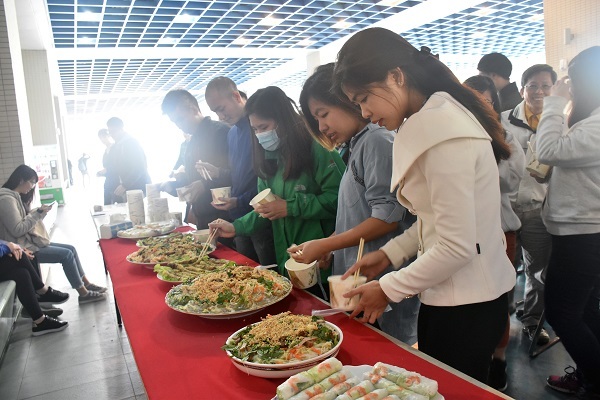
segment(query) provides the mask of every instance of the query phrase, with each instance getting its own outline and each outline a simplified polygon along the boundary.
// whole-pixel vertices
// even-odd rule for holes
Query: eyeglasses
[[[543,92],[548,92],[551,90],[552,86],[550,85],[543,85],[541,86],[533,84],[531,85],[525,85],[525,89],[526,87],[529,91],[536,92],[540,89],[542,89]]]

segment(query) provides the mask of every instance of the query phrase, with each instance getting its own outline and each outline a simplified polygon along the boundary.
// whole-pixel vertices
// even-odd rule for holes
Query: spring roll
[[[326,378],[341,370],[343,366],[340,361],[333,357],[326,360],[306,371],[308,375],[312,377],[315,382],[320,382]]]
[[[380,389],[386,389],[390,395],[395,395],[401,400],[429,400],[429,397],[413,392],[407,389],[401,387],[397,385],[391,381],[385,378],[381,378],[380,380],[374,383],[375,388]]]
[[[342,370],[342,363],[335,358],[331,358],[324,361],[308,370],[295,375],[291,377],[280,385],[278,387],[276,392],[278,399],[287,400],[293,396],[310,387],[341,370]],[[340,382],[348,379],[347,378],[340,380]],[[334,385],[338,382],[331,384]]]
[[[377,389],[359,398],[361,400],[381,400],[389,395],[386,389]]]
[[[394,369],[392,369],[382,363],[379,362],[374,366],[373,373],[390,380],[399,386],[410,390],[414,392],[425,396],[432,397],[436,395],[438,390],[438,385],[437,381],[422,376],[415,372],[407,371],[406,369],[398,367]]]
[[[276,392],[278,399],[283,400],[287,400],[296,394],[305,389],[315,384],[314,379],[305,371],[288,378],[285,382],[278,386]]]
[[[365,381],[362,381],[358,384],[347,391],[346,390],[345,395],[349,395],[352,399],[356,399],[367,394],[371,392],[375,389],[374,385],[369,381],[367,380],[363,380]]]
[[[359,378],[353,377],[345,381],[337,384],[330,389],[324,393],[315,396],[310,399],[313,400],[333,400],[360,382]]]
[[[381,400],[401,400],[398,396],[394,395],[389,395],[385,397]]]
[[[333,387],[335,383],[332,383],[331,378],[340,373],[337,373],[329,377],[318,383],[310,387],[291,397],[289,400],[307,400],[313,398],[313,397],[324,393]]]

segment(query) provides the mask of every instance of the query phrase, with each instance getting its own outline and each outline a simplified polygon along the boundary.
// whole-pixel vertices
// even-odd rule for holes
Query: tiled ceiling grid
[[[151,48],[156,50],[156,58],[134,59],[59,60],[59,69],[69,114],[80,114],[110,111],[112,107],[148,108],[158,106],[165,92],[175,87],[184,87],[200,95],[208,81],[214,76],[227,75],[240,85],[285,63],[287,58],[260,58],[260,48],[279,48],[316,49],[425,1],[395,1],[391,0],[377,1],[263,0],[189,1],[144,0],[47,0],[55,47],[59,49],[90,49],[105,50],[117,47]],[[474,55],[497,51],[513,57],[543,50],[544,37],[542,0],[491,0],[401,34],[415,45],[429,45],[437,54]],[[257,48],[257,58],[223,58],[219,59],[161,58],[161,49],[168,48]],[[290,76],[275,82],[281,86],[300,85],[306,77],[305,71],[290,71]]]

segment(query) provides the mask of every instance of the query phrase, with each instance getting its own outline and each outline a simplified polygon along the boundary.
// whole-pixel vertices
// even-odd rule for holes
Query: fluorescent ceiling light
[[[239,37],[234,40],[233,40],[232,44],[239,45],[246,45],[251,43],[252,41],[253,40],[249,39],[243,37]]]
[[[303,39],[298,42],[297,41],[297,45],[307,47],[314,44],[315,42],[316,41],[312,40],[306,38],[304,39]]]
[[[94,37],[78,37],[76,40],[77,44],[84,45],[95,45],[97,41],[98,40]]]
[[[158,40],[157,44],[164,45],[174,45],[178,43],[180,39],[179,38],[169,37],[163,37],[159,39]]]
[[[471,15],[483,17],[490,15],[496,12],[497,10],[493,8],[489,7],[486,7],[479,9],[471,14]]]
[[[543,13],[539,14],[535,14],[525,19],[528,21],[535,22],[542,21],[544,18],[544,14]]]
[[[391,7],[396,6],[400,4],[405,2],[407,0],[381,0],[375,5],[386,6]]]
[[[478,31],[471,34],[471,38],[477,39],[480,38],[485,38],[487,35],[487,33],[480,31]]]
[[[199,20],[200,16],[185,14],[179,14],[179,15],[174,16],[173,23],[192,24],[196,23]]]
[[[282,22],[284,20],[283,19],[270,16],[267,16],[258,22],[258,25],[269,26],[275,26]]]
[[[345,20],[340,20],[342,21],[339,21],[333,25],[332,26],[333,28],[340,29],[346,29],[351,27],[352,25],[353,24]]]
[[[79,21],[98,22],[102,21],[103,17],[104,16],[100,13],[96,13],[88,11],[84,12],[78,12],[77,14],[77,18],[75,18]]]

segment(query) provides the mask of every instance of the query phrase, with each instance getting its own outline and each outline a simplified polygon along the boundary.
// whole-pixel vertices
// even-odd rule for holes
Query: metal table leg
[[[117,322],[117,323],[120,328],[122,325],[122,321],[120,312],[116,298],[117,297],[114,297],[115,303],[115,307]]]

